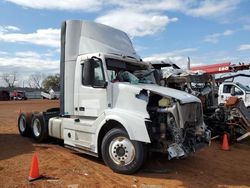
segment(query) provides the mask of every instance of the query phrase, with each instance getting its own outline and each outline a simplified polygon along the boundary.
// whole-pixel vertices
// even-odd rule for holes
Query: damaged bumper
[[[211,141],[211,134],[210,130],[206,129],[201,135],[195,135],[195,137],[189,137],[185,139],[184,143],[179,144],[177,143],[170,144],[167,150],[168,154],[168,159],[170,160],[174,158],[180,158],[188,156],[192,153],[193,153],[202,148],[206,146],[210,145]]]
[[[148,131],[151,142],[150,151],[164,153],[168,154],[169,159],[185,157],[193,153],[201,148],[206,146],[210,144],[211,136],[211,132],[204,123],[203,119],[203,115],[201,103],[196,101],[187,103],[183,103],[173,98],[168,98],[157,95],[152,94],[149,98],[147,109],[149,113],[149,119],[146,119],[145,123]]]

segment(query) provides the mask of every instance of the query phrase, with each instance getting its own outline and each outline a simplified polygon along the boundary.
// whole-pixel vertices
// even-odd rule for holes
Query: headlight
[[[173,103],[172,99],[164,97],[158,101],[158,106],[161,107],[169,107],[173,105]]]

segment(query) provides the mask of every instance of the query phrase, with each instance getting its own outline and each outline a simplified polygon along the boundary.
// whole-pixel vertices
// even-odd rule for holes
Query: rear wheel
[[[29,125],[30,127],[30,119],[25,113],[21,113],[19,116],[18,121],[18,126],[19,132],[21,136],[30,136],[30,130],[31,132]]]
[[[39,114],[34,114],[32,120],[32,131],[34,139],[39,142],[43,142],[47,140],[48,136],[48,128],[44,121],[43,116],[40,112]]]
[[[122,129],[118,129],[116,128],[111,130],[104,136],[101,148],[102,152],[102,156],[105,163],[107,165],[114,171],[118,173],[126,174],[130,174],[134,173],[140,169],[144,162],[146,157],[146,154],[144,145],[142,142],[134,141],[130,140],[128,135],[126,131]]]

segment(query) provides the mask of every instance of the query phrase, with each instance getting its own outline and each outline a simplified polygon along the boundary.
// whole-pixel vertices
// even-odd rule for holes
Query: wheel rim
[[[26,125],[24,117],[21,117],[19,123],[19,127],[21,132],[24,132],[26,128]]]
[[[39,120],[37,119],[35,119],[33,125],[33,131],[35,136],[38,137],[41,133],[41,125]]]
[[[124,137],[116,137],[116,138],[112,140],[109,146],[109,154],[114,163],[118,164],[116,165],[124,166],[129,164],[134,160],[135,156],[135,150],[134,146],[130,140],[128,138]]]

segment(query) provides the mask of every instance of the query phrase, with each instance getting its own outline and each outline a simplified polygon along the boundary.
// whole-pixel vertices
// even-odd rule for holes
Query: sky
[[[105,24],[119,29],[124,31],[129,35],[138,54],[145,60],[159,60],[168,59],[182,67],[186,67],[187,63],[187,57],[189,56],[191,60],[191,65],[197,65],[227,62],[237,63],[239,62],[250,63],[250,0],[125,0],[121,1],[115,0],[65,0],[61,1],[35,0],[0,0],[0,86],[4,84],[1,75],[5,73],[17,72],[18,80],[17,85],[27,85],[26,81],[30,75],[39,73],[47,75],[57,73],[59,73],[60,49],[60,27],[63,20],[73,19],[88,20]]]

